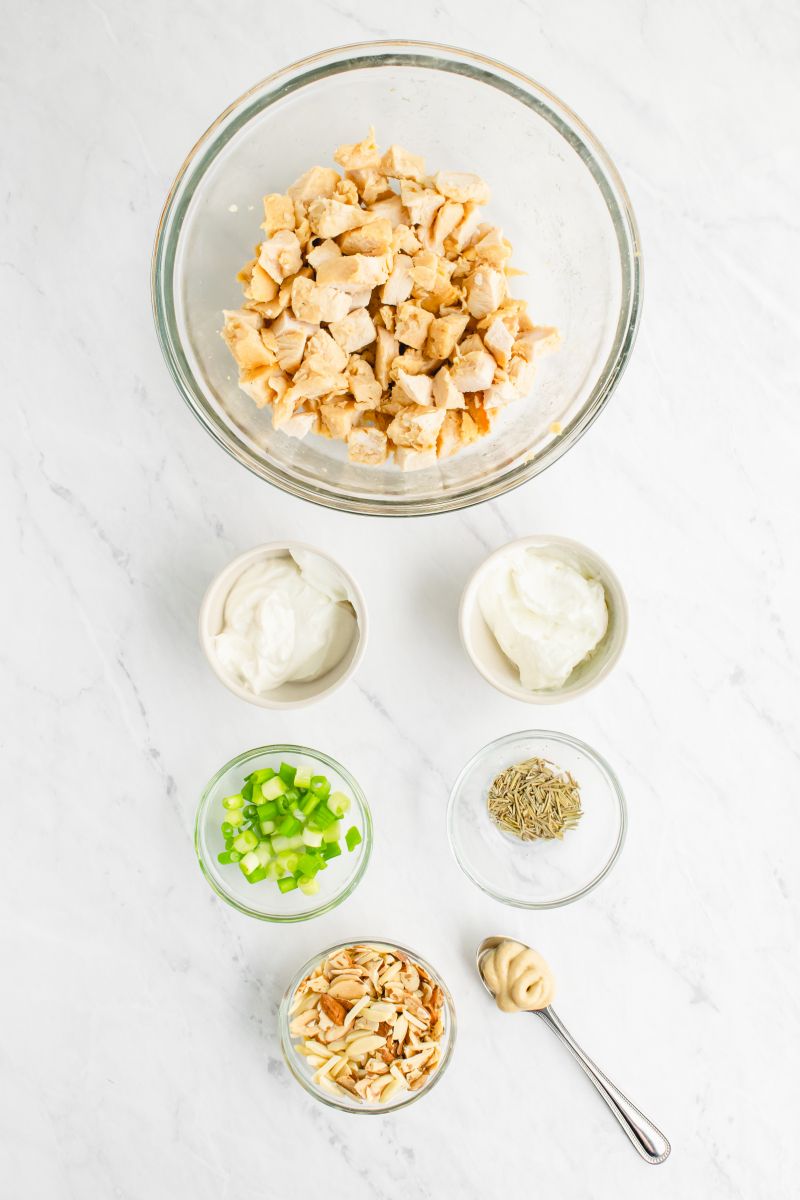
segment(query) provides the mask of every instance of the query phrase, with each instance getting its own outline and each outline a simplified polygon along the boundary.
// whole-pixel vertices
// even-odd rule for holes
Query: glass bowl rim
[[[293,975],[282,996],[279,1008],[278,1019],[281,1048],[286,1065],[297,1082],[315,1099],[329,1107],[348,1114],[388,1116],[409,1106],[425,1096],[438,1084],[452,1058],[457,1034],[457,1021],[455,1004],[449,988],[436,968],[414,950],[396,941],[378,937],[363,937],[344,940],[316,953]],[[322,1094],[299,1069],[298,1057],[289,1029],[289,1005],[300,981],[318,962],[332,954],[348,947],[363,944],[372,944],[400,950],[428,971],[443,993],[447,1015],[447,1044],[438,1068],[426,1086],[414,1092],[408,1092],[400,1103],[387,1107],[365,1105],[351,1108],[339,1102],[335,1096]]]
[[[543,472],[579,441],[609,401],[629,361],[638,330],[642,304],[642,264],[641,241],[635,216],[623,181],[606,150],[582,119],[551,91],[518,70],[486,55],[436,42],[405,39],[379,39],[339,45],[298,60],[265,77],[234,100],[199,137],[180,166],[166,198],[158,224],[151,261],[151,302],[157,337],[173,382],[198,421],[224,450],[255,475],[291,495],[337,511],[393,517],[430,515],[457,510],[501,496]],[[338,494],[257,457],[240,437],[208,409],[185,358],[175,320],[172,272],[185,214],[207,168],[236,129],[224,137],[227,123],[261,92],[271,104],[293,80],[298,88],[308,74],[308,82],[357,68],[373,54],[386,60],[373,65],[421,64],[436,70],[451,69],[455,62],[471,68],[472,78],[501,87],[521,103],[526,94],[560,119],[560,133],[582,149],[581,157],[599,187],[617,238],[622,278],[621,300],[613,345],[587,400],[568,425],[540,454],[512,465],[496,477],[472,483],[444,495],[416,498],[355,497]]]
[[[323,752],[297,744],[276,744],[252,748],[239,754],[221,766],[204,788],[196,812],[194,832],[194,848],[202,873],[216,894],[229,905],[245,915],[270,923],[289,924],[305,921],[322,915],[337,907],[352,894],[365,872],[371,856],[373,837],[371,812],[365,794],[350,772],[336,760]],[[206,856],[202,853],[201,829],[213,792],[223,775],[228,771],[266,754],[292,754],[304,755],[330,767],[346,781],[360,810],[363,827],[363,848],[356,871],[342,890],[314,908],[304,913],[280,915],[266,914],[241,902],[223,888],[208,868]]]
[[[502,736],[488,743],[474,753],[460,771],[454,783],[449,796],[446,817],[448,839],[451,851],[460,869],[475,886],[495,900],[511,907],[528,910],[543,910],[563,907],[585,896],[595,889],[610,872],[618,859],[626,839],[628,824],[627,803],[620,783],[615,773],[604,757],[585,742],[571,735],[558,731],[539,729],[526,729]],[[480,882],[466,865],[458,851],[453,833],[454,813],[456,799],[468,775],[493,749],[532,737],[553,740],[569,745],[586,755],[606,776],[612,795],[616,798],[619,823],[616,841],[610,856],[602,868],[587,884],[563,897],[546,901],[523,901],[510,898]]]

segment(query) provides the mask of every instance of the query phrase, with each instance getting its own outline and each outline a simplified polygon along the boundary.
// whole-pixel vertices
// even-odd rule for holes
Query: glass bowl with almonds
[[[366,939],[341,943],[319,953],[301,967],[288,986],[280,1006],[279,1021],[282,1051],[293,1076],[310,1094],[323,1103],[348,1112],[376,1114],[401,1108],[424,1096],[441,1077],[452,1055],[456,1032],[456,1017],[451,993],[435,969],[413,950],[388,942]]]

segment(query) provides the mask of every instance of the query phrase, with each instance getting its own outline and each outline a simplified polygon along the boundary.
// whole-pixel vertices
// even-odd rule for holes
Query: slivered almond
[[[329,994],[321,994],[319,1002],[319,1007],[330,1019],[334,1025],[339,1026],[343,1025],[347,1014],[343,1005],[336,999]]]

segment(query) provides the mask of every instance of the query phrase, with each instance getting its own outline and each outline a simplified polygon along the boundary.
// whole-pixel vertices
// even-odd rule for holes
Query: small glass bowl
[[[345,1112],[368,1115],[386,1114],[408,1106],[428,1094],[441,1078],[452,1056],[456,1035],[456,1014],[453,1000],[449,990],[438,972],[416,951],[385,939],[365,938],[353,938],[330,947],[316,954],[299,969],[290,982],[281,1001],[278,1017],[281,1046],[288,1067],[294,1077],[311,1096],[325,1105]],[[441,1050],[439,1066],[426,1085],[415,1091],[401,1091],[387,1104],[368,1104],[343,1091],[340,1097],[324,1090],[313,1080],[314,1070],[295,1049],[295,1042],[290,1033],[290,1009],[295,992],[302,981],[320,962],[329,956],[354,945],[370,945],[390,950],[399,950],[426,970],[443,995],[443,1020],[444,1028],[440,1044]]]
[[[204,789],[197,811],[195,827],[195,847],[201,870],[218,896],[242,913],[265,921],[287,923],[309,920],[335,908],[352,894],[365,872],[372,850],[372,821],[366,798],[358,783],[342,765],[323,753],[303,746],[286,744],[258,747],[242,753],[221,767]],[[298,889],[284,894],[280,892],[275,882],[264,880],[251,885],[235,864],[219,864],[216,857],[225,847],[220,827],[227,814],[221,803],[223,798],[240,790],[245,775],[255,770],[269,767],[276,770],[284,757],[294,765],[306,766],[328,777],[334,790],[341,790],[352,798],[352,804],[342,821],[359,829],[362,841],[351,853],[344,847],[341,856],[328,860],[328,866],[319,876],[320,892],[308,897]]]
[[[289,493],[338,510],[392,517],[453,511],[500,495],[542,472],[578,441],[607,404],[624,370],[634,344],[641,305],[641,252],[635,219],[622,180],[606,152],[582,120],[550,92],[520,72],[481,55],[433,43],[378,41],[334,48],[283,68],[234,101],[199,139],[181,167],[168,196],[157,233],[152,270],[153,311],[159,340],[175,384],[198,420],[218,444],[252,472]],[[372,123],[383,148],[395,141],[424,156],[431,167],[478,172],[493,188],[486,218],[501,225],[514,248],[514,265],[526,273],[514,281],[514,294],[527,300],[536,321],[560,328],[564,346],[541,361],[531,397],[507,406],[490,437],[423,470],[406,473],[390,462],[378,467],[349,462],[345,444],[311,434],[301,441],[273,428],[269,409],[259,409],[238,386],[235,365],[219,334],[223,309],[239,308],[243,295],[236,276],[258,238],[264,192],[282,191],[313,164],[330,163],[333,147],[361,139]]]
[[[449,843],[460,868],[478,887],[498,901],[518,908],[543,909],[564,906],[589,893],[610,872],[622,849],[627,827],[627,812],[622,788],[606,761],[586,744],[563,733],[532,730],[507,735],[480,749],[460,772],[450,795],[447,817]],[[487,800],[490,786],[497,775],[510,766],[533,757],[543,758],[570,772],[580,786],[583,814],[576,828],[567,831],[562,839],[524,842],[500,830],[488,815]]]

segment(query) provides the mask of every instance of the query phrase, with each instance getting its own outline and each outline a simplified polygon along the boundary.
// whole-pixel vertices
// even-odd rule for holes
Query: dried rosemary
[[[554,764],[541,758],[532,758],[508,768],[495,778],[490,788],[488,798],[488,812],[499,828],[512,834],[524,841],[543,839],[563,838],[564,831],[576,827],[582,813],[579,785],[569,772],[562,771]]]

